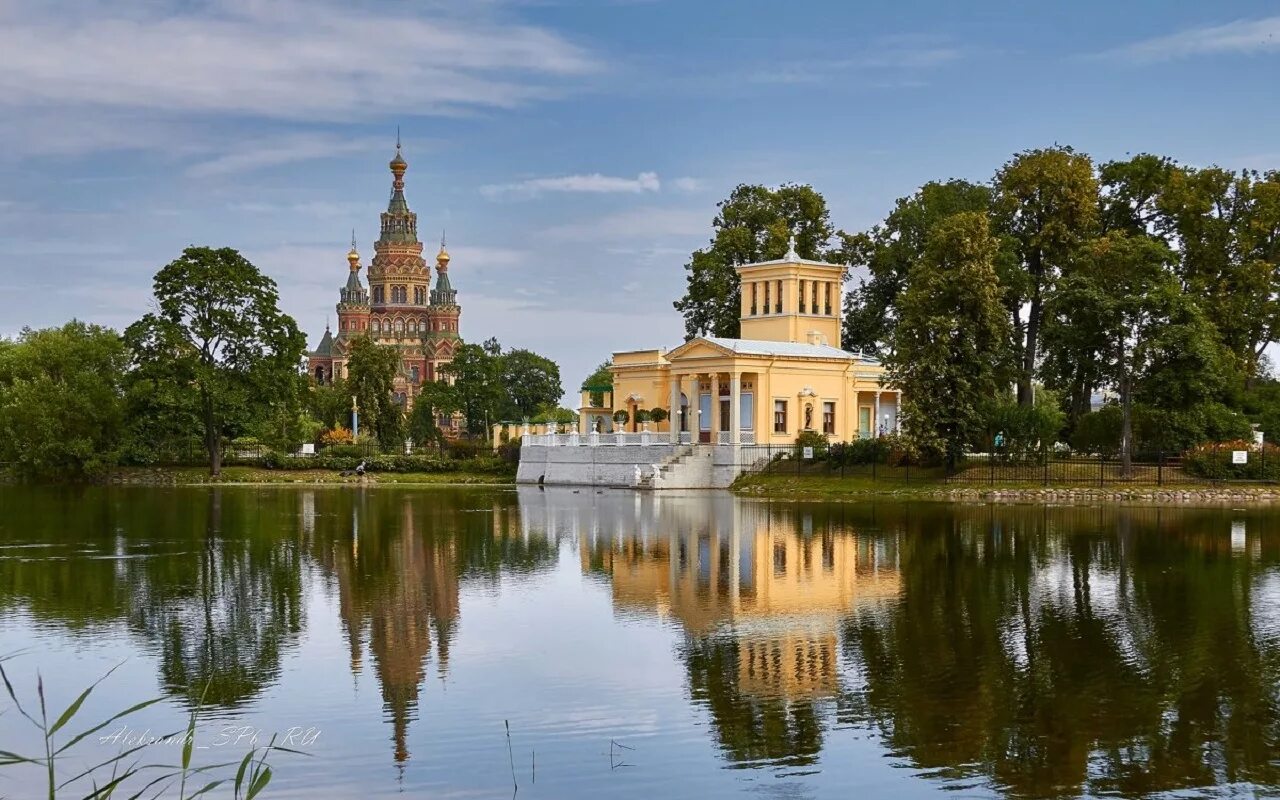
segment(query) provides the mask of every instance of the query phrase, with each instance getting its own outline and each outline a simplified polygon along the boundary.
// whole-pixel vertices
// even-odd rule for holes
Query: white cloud
[[[969,53],[948,37],[917,34],[904,34],[877,38],[859,50],[856,56],[841,58],[774,59],[767,66],[749,71],[745,78],[748,82],[766,84],[791,84],[820,83],[837,78],[846,80],[856,76],[862,84],[874,87],[920,86],[924,83],[918,76],[925,71],[934,70],[963,58]]]
[[[644,207],[617,212],[593,219],[551,227],[541,233],[542,237],[550,240],[572,242],[600,242],[669,239],[710,235],[714,212],[704,208],[688,209],[657,207]]]
[[[232,143],[231,148],[206,160],[199,161],[186,169],[186,174],[191,177],[210,177],[256,170],[352,153],[368,153],[386,150],[387,141],[367,138],[350,138],[332,135],[303,133],[286,135],[255,141]]]
[[[349,121],[355,116],[412,110],[417,114],[455,114],[483,108],[507,108],[559,93],[559,82],[597,70],[597,62],[582,48],[543,28],[470,15],[467,20],[438,11],[411,14],[407,7],[348,6],[331,0],[266,2],[258,0],[215,0],[202,4],[170,2],[106,3],[21,0],[0,5],[0,104],[17,107],[81,106],[246,115],[273,118]]]
[[[487,185],[480,188],[481,194],[489,198],[506,197],[535,197],[547,192],[572,193],[633,193],[658,192],[662,186],[656,172],[643,172],[632,178],[609,176],[597,173],[535,178],[511,183]]]
[[[1137,42],[1106,52],[1103,56],[1121,58],[1141,63],[1159,62],[1195,56],[1224,53],[1251,54],[1280,48],[1280,15],[1256,20],[1239,20],[1221,25],[1197,28]]]
[[[671,182],[675,189],[682,192],[691,193],[697,192],[703,189],[704,185],[703,181],[699,179],[691,177],[680,177]]]

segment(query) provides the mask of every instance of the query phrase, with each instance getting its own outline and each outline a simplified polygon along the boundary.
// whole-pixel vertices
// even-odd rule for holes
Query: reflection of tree
[[[686,637],[678,652],[686,664],[692,699],[707,706],[720,745],[734,762],[756,762],[764,760],[777,764],[796,766],[812,764],[816,761],[822,745],[823,727],[814,699],[806,697],[790,698],[783,695],[756,694],[743,690],[740,679],[743,672],[743,643],[731,636]]]
[[[187,699],[232,707],[253,697],[279,675],[281,653],[302,628],[300,558],[296,542],[288,534],[258,522],[265,505],[249,492],[213,490],[85,490],[69,503],[66,491],[23,489],[22,502],[6,510],[3,539],[40,542],[42,558],[0,561],[0,607],[24,602],[35,614],[73,627],[123,621],[157,652],[163,689]]]
[[[136,563],[163,571],[163,579],[153,571],[145,579],[129,582],[136,589],[129,617],[131,625],[158,645],[164,689],[197,701],[226,706],[238,704],[253,697],[279,675],[282,645],[294,639],[302,627],[301,559],[296,539],[276,531],[262,531],[255,522],[260,509],[244,492],[212,490],[193,505],[205,514],[204,536],[192,536],[193,552],[186,556],[145,560]]]
[[[844,714],[873,722],[883,730],[893,750],[942,775],[985,775],[1011,796],[1043,796],[1114,793],[1129,796],[1242,779],[1270,786],[1280,777],[1270,759],[1279,729],[1275,701],[1280,651],[1275,640],[1258,642],[1250,618],[1252,564],[1227,552],[1221,514],[1158,515],[1154,510],[1075,511],[1013,508],[975,511],[944,508],[891,522],[903,532],[901,600],[888,613],[857,615],[845,628],[845,648],[866,675],[866,690],[847,698]]]

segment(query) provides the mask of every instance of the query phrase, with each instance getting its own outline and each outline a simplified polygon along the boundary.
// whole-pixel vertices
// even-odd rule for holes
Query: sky
[[[684,325],[671,303],[682,295],[688,254],[708,241],[717,204],[739,183],[809,183],[826,196],[837,228],[862,231],[883,219],[895,201],[930,180],[958,177],[984,182],[1016,151],[1067,144],[1102,161],[1150,151],[1196,165],[1280,170],[1280,8],[1272,2],[850,2],[846,0],[429,0],[346,3],[339,0],[0,0],[0,243],[8,263],[0,273],[0,336],[79,318],[121,329],[150,309],[152,275],[190,244],[236,247],[278,283],[282,308],[297,319],[313,347],[334,313],[352,232],[367,263],[387,199],[397,126],[409,166],[405,189],[429,257],[446,232],[464,339],[532,349],[560,363],[568,401],[576,405],[576,387],[611,351],[680,344]]]

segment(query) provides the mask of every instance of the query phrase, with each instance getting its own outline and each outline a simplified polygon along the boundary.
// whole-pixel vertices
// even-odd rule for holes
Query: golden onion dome
[[[436,258],[437,263],[441,265],[446,265],[450,262],[451,258],[444,246],[442,246]]]

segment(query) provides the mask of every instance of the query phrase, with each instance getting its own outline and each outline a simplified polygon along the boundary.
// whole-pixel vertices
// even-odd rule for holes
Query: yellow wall
[[[741,283],[740,335],[742,339],[810,343],[810,332],[818,333],[823,344],[840,347],[843,266],[808,262],[769,262],[764,264],[747,265],[737,268]],[[782,312],[777,312],[776,301],[779,284],[782,289]],[[802,285],[804,290],[804,310],[802,314],[800,293]],[[764,304],[767,284],[770,302],[767,308]],[[813,303],[815,286],[818,300],[816,311]]]

